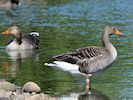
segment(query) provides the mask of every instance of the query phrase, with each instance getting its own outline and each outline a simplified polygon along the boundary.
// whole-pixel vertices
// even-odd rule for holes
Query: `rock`
[[[46,99],[45,98],[43,94],[42,94],[36,94],[32,96],[25,99],[26,100],[48,100]]]
[[[31,94],[32,96],[36,94],[37,93],[33,92]]]
[[[28,82],[23,86],[22,90],[28,92],[36,92],[37,93],[41,91],[40,87],[35,83],[33,82]]]
[[[4,90],[0,89],[0,98],[5,96],[3,95],[7,92]]]
[[[2,89],[8,91],[15,91],[16,89],[15,85],[9,82],[5,82],[7,81],[3,82],[0,82],[0,89]]]
[[[11,94],[16,95],[20,95],[20,93],[18,92],[14,92]]]
[[[24,100],[24,96],[20,95],[22,94],[17,94],[15,95],[11,95],[10,100]]]
[[[24,98],[30,97],[32,95],[29,93],[24,93],[21,95],[25,97]]]
[[[9,91],[7,91],[4,96],[4,97],[9,98],[11,97],[9,96],[11,96],[13,92]]]
[[[3,97],[1,98],[0,99],[1,100],[11,100],[5,97]]]

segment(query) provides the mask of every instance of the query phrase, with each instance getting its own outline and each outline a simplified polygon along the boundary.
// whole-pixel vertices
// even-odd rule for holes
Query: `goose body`
[[[108,26],[106,27],[105,28],[104,33],[102,38],[103,46],[104,47],[94,46],[90,46],[78,49],[72,52],[70,52],[54,56],[53,57],[54,60],[58,60],[56,62],[54,61],[53,63],[54,65],[59,67],[59,64],[60,66],[59,62],[61,61],[69,63],[78,65],[78,71],[81,73],[88,75],[103,69],[107,67],[112,64],[115,60],[117,56],[117,52],[115,48],[112,44],[109,39],[109,36],[113,34],[120,35],[121,35],[123,34],[114,27],[110,27]],[[51,66],[50,65],[46,63],[47,66]],[[65,67],[60,67],[61,68],[63,69]],[[75,69],[76,70],[77,70],[76,66]],[[69,71],[71,72],[71,68]]]
[[[0,8],[9,8],[14,7],[20,4],[19,0],[0,0]]]
[[[24,36],[22,36],[22,34],[20,32],[19,28],[16,26],[12,26],[14,27],[11,27],[1,34],[6,35],[12,35],[14,38],[11,42],[10,41],[6,47],[7,50],[22,50],[35,49],[39,48],[39,38],[38,40],[39,36],[39,33],[33,32],[28,35]]]

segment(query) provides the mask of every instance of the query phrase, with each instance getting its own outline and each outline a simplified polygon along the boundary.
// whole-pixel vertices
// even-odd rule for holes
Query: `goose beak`
[[[6,35],[10,34],[10,30],[9,29],[7,30],[6,31],[2,33],[2,35]]]
[[[116,30],[115,33],[117,35],[123,35],[123,33],[122,33],[118,30]]]

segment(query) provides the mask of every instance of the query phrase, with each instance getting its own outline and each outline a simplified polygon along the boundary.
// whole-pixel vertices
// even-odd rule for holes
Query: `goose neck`
[[[109,39],[109,34],[105,33],[104,35],[103,33],[102,43],[103,41],[103,46],[106,48],[110,47],[109,48],[111,47],[109,46],[113,46]]]
[[[22,35],[20,34],[14,36],[14,41],[18,43],[20,45],[22,42],[21,38],[22,40]]]

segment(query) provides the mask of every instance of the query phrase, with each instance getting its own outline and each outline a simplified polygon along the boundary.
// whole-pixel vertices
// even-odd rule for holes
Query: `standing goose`
[[[50,66],[54,66],[59,67],[64,70],[66,71],[70,71],[72,73],[82,73],[86,75],[86,88],[88,88],[90,87],[89,83],[90,84],[89,76],[93,73],[103,69],[107,67],[113,63],[117,56],[117,52],[115,48],[112,44],[109,39],[109,36],[113,34],[120,35],[124,35],[114,27],[110,27],[108,26],[106,27],[105,28],[104,33],[102,37],[103,47],[95,46],[90,46],[83,48],[75,50],[75,51],[62,54],[55,56],[53,56],[53,59],[58,61],[54,61],[53,63],[45,63],[45,65]]]
[[[20,34],[20,29],[16,26],[14,26],[9,28],[4,32],[1,34],[6,35],[12,35],[14,38],[11,42],[10,41],[6,47],[7,50],[23,50],[34,49],[38,49],[39,47],[39,38],[38,40],[39,36],[39,33],[35,32],[31,32],[30,35],[22,36],[21,32]]]
[[[19,0],[0,0],[0,7],[5,8],[9,8],[14,7],[20,4]]]

